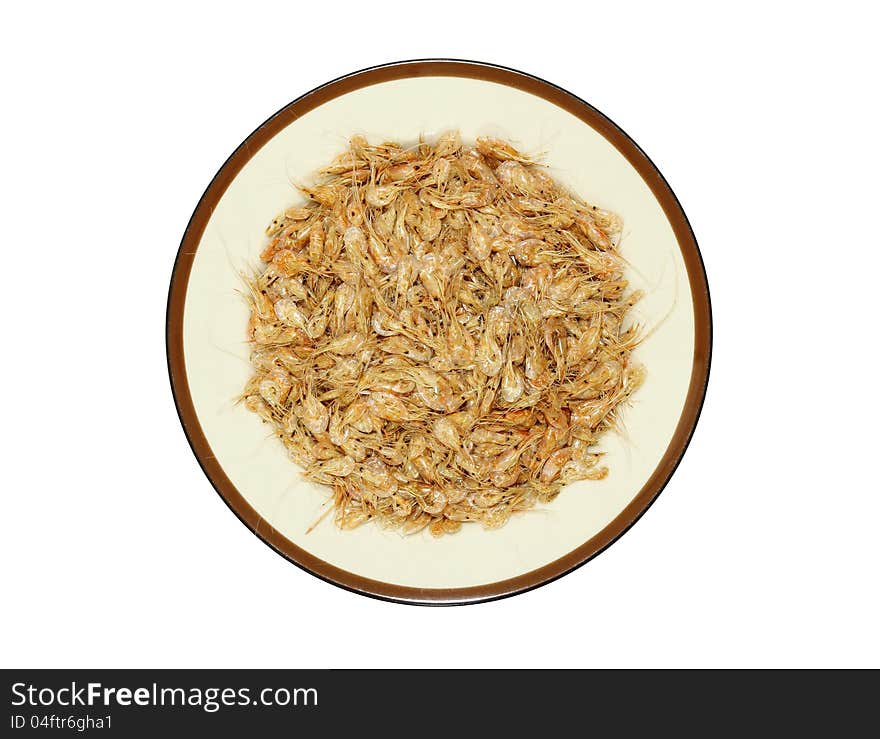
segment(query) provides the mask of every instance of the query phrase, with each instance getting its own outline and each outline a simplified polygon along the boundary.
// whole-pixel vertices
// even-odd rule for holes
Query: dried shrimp
[[[309,479],[332,488],[337,523],[346,530],[371,520],[411,533],[426,528],[434,535],[455,532],[466,522],[480,522],[486,529],[501,526],[515,513],[553,499],[566,483],[608,475],[595,442],[617,422],[620,409],[644,378],[644,369],[632,359],[639,332],[623,320],[640,295],[628,289],[618,248],[621,222],[617,216],[587,203],[554,181],[542,166],[504,141],[480,137],[472,147],[463,145],[457,132],[407,148],[396,143],[371,144],[359,136],[321,173],[316,184],[301,189],[309,201],[280,213],[268,226],[261,270],[247,278],[254,374],[242,394],[244,405],[267,422]]]

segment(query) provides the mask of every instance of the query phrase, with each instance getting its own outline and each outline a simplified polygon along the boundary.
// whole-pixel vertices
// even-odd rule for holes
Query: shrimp
[[[470,254],[476,261],[481,262],[485,261],[490,255],[492,251],[492,242],[485,228],[476,221],[472,223],[470,232],[468,238],[468,250]]]
[[[456,154],[461,147],[461,139],[458,131],[450,131],[442,133],[438,138],[434,148],[436,156],[441,157],[450,157]]]
[[[496,138],[486,137],[481,137],[477,139],[476,147],[478,151],[485,156],[491,157],[501,161],[512,160],[520,163],[531,164],[532,160],[528,157],[523,155],[508,143]]]
[[[587,215],[579,214],[574,217],[575,223],[594,246],[603,251],[609,251],[614,246],[605,232],[597,226],[593,218]]]
[[[459,449],[461,442],[460,434],[455,425],[447,417],[442,417],[435,420],[433,426],[433,431],[437,439],[444,445],[455,451]]]
[[[383,208],[391,204],[396,199],[401,189],[395,185],[382,185],[370,184],[365,188],[364,199],[371,206],[375,208]]]
[[[287,372],[279,368],[276,368],[259,383],[259,395],[271,406],[283,406],[291,390],[292,385]]]
[[[294,277],[308,271],[309,267],[307,262],[299,257],[299,255],[293,251],[288,249],[283,249],[274,253],[271,259],[271,268],[275,274],[284,277]]]
[[[382,391],[370,392],[368,401],[371,411],[380,418],[396,422],[404,422],[410,419],[410,414],[402,400],[396,395],[392,393]]]
[[[412,360],[420,362],[428,362],[432,356],[432,351],[427,347],[418,345],[407,337],[401,336],[392,336],[378,343],[378,348],[383,352],[394,355],[400,355]]]
[[[407,162],[403,162],[387,168],[384,172],[385,176],[386,176],[393,181],[399,181],[406,180],[413,177],[417,174],[417,167],[413,163]]]
[[[323,461],[318,461],[308,467],[306,473],[309,478],[319,482],[329,482],[329,478],[342,478],[346,477],[354,472],[356,464],[352,458],[347,456],[342,456]]]
[[[503,365],[503,352],[501,347],[493,335],[492,331],[486,330],[475,352],[475,362],[480,371],[488,377],[494,377],[500,372]]]
[[[317,265],[321,263],[324,252],[324,230],[319,222],[309,231],[308,254],[308,261],[312,264]]]
[[[397,492],[398,484],[396,480],[391,473],[387,464],[381,458],[374,456],[370,456],[361,464],[360,473],[362,477],[376,492],[377,496],[384,498],[390,498]]]
[[[527,194],[533,193],[537,188],[535,179],[527,169],[517,161],[513,160],[505,160],[496,168],[495,172],[496,176],[505,188],[511,191]]]
[[[510,358],[503,369],[500,390],[501,396],[506,403],[515,403],[523,395],[524,389],[524,381],[519,369],[514,364]]]
[[[300,308],[297,299],[289,298],[278,300],[274,305],[274,312],[278,319],[280,321],[286,325],[301,329],[305,328],[307,321],[306,317]]]
[[[576,365],[593,356],[597,351],[601,337],[601,332],[602,324],[600,319],[595,315],[589,325],[581,334],[577,339],[569,339],[568,345],[567,362],[569,366]]]
[[[464,168],[466,172],[482,182],[492,183],[497,182],[494,172],[477,149],[472,149],[467,152],[463,158]]]
[[[539,479],[544,483],[549,483],[556,479],[564,467],[570,461],[572,454],[572,450],[570,446],[557,450],[551,454],[544,463],[540,473]]]
[[[344,355],[349,355],[354,354],[361,349],[366,341],[366,337],[358,332],[350,332],[334,339],[324,346],[323,351]]]
[[[303,398],[298,414],[305,426],[313,436],[317,437],[322,434],[327,430],[330,418],[329,408],[320,402],[311,392],[307,392]]]

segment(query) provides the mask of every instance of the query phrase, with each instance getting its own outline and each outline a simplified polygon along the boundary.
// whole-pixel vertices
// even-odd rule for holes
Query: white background
[[[2,208],[4,359],[0,660],[3,667],[722,666],[880,666],[878,584],[877,386],[878,140],[876,23],[853,4],[736,4],[722,12],[706,4],[543,4],[544,14],[515,12],[510,4],[375,2],[347,12],[343,5],[249,2],[227,12],[212,4],[155,4],[140,14],[119,4],[21,4],[5,10],[0,51],[3,73]],[[321,82],[372,64],[426,56],[470,58],[516,67],[566,87],[610,116],[648,152],[682,201],[702,248],[714,301],[715,347],[708,395],[696,436],[667,490],[631,531],[595,561],[553,584],[505,601],[453,609],[412,608],[356,596],[307,575],[272,552],[234,517],[209,485],[188,448],[172,402],[164,354],[165,301],[173,260],[187,220],[207,183],[234,147],[275,110]]]

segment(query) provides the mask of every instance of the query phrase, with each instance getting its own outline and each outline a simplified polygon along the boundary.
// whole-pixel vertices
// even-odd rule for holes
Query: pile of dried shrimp
[[[553,499],[567,482],[607,476],[594,443],[616,421],[620,407],[643,380],[644,370],[630,358],[638,339],[636,327],[620,327],[639,294],[628,291],[616,245],[622,225],[616,216],[584,202],[551,179],[539,165],[502,140],[482,138],[468,148],[453,131],[439,137],[434,145],[370,144],[360,135],[322,172],[317,185],[301,188],[309,202],[286,210],[270,223],[262,271],[247,278],[254,374],[242,395],[246,407],[267,421],[309,479],[333,488],[337,524],[348,529],[372,519],[413,533],[426,527],[435,535],[457,531],[463,522],[480,521],[486,529],[501,526],[516,512]]]

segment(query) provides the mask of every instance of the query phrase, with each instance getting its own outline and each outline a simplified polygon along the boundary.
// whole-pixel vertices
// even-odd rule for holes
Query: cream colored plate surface
[[[479,585],[520,575],[558,559],[603,529],[636,495],[663,456],[681,413],[691,373],[694,344],[694,320],[691,295],[681,254],[666,215],[639,174],[612,145],[578,118],[534,95],[491,82],[451,77],[428,77],[388,82],[357,90],[322,105],[291,123],[250,159],[222,197],[205,230],[195,258],[186,296],[184,319],[184,349],[188,381],[199,421],[216,457],[235,486],[264,519],[299,546],[333,565],[372,579],[421,588],[449,588]],[[248,346],[244,340],[248,309],[239,295],[239,271],[257,264],[265,226],[279,210],[301,200],[291,183],[309,181],[313,172],[345,147],[348,136],[358,132],[373,140],[415,141],[420,133],[428,137],[457,127],[466,141],[484,134],[510,139],[523,150],[544,152],[551,174],[588,200],[622,215],[625,223],[622,253],[632,266],[626,277],[648,293],[635,312],[637,321],[654,330],[636,353],[649,374],[624,417],[626,436],[607,436],[602,444],[611,474],[603,481],[585,481],[566,487],[554,503],[513,518],[505,528],[491,532],[469,524],[457,535],[435,539],[426,533],[409,537],[368,524],[350,532],[338,531],[328,518],[308,535],[306,530],[324,510],[326,495],[323,488],[304,481],[280,444],[257,418],[233,402],[249,376]]]

